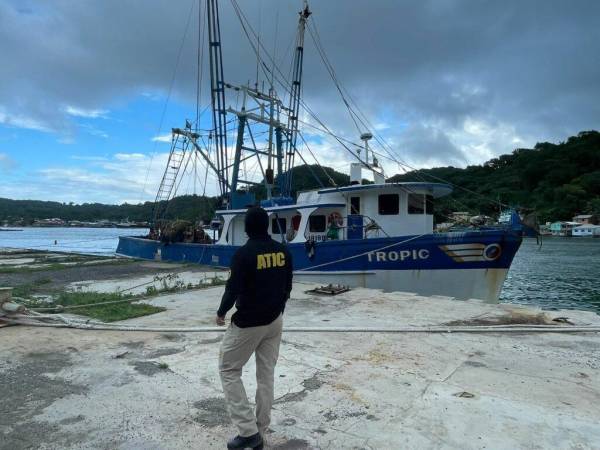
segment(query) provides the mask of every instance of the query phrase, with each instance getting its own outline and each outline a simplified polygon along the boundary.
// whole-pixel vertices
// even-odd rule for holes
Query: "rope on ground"
[[[573,326],[549,325],[486,325],[484,326],[425,326],[403,327],[300,327],[296,326],[284,327],[283,332],[311,333],[315,332],[326,333],[387,333],[391,334],[412,333],[517,333],[600,333],[600,326]],[[58,323],[52,323],[30,320],[35,317],[20,314],[12,316],[16,318],[2,318],[9,323],[30,326],[57,328],[68,328],[101,331],[148,332],[171,333],[203,333],[224,332],[228,328],[215,326],[205,327],[165,327],[137,326],[105,323],[66,318],[61,316]],[[40,320],[48,320],[55,316],[36,316]]]

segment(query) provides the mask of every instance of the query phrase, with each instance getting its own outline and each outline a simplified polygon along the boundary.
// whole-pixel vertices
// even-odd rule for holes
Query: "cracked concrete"
[[[442,449],[522,448],[595,449],[600,441],[600,337],[596,334],[561,335],[553,334],[408,334],[322,333],[285,333],[276,372],[276,398],[267,446],[274,449],[386,449],[395,448]],[[222,333],[136,333],[17,327],[0,328],[0,450],[35,448],[68,450],[91,449],[221,449],[235,432],[227,413],[218,375],[217,360]],[[358,289],[333,297],[314,297],[303,292],[311,286],[296,284],[284,318],[288,326],[394,326],[427,325],[503,316],[515,307]],[[212,325],[223,287],[158,296],[151,303],[168,308],[166,312],[125,321],[134,325],[183,326]],[[568,316],[575,324],[600,323],[600,317],[588,312],[558,311],[545,313],[552,316]],[[253,398],[256,384],[252,359],[243,374],[249,396]]]

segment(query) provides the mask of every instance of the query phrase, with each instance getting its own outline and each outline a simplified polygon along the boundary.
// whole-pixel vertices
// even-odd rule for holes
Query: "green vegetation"
[[[437,181],[441,179],[468,190],[456,188],[454,193],[447,198],[439,200],[436,208],[441,220],[452,211],[462,210],[494,216],[498,214],[500,208],[492,202],[498,200],[506,204],[528,208],[537,212],[541,222],[552,220],[569,220],[578,213],[600,214],[600,133],[593,131],[580,133],[559,144],[539,143],[532,149],[518,149],[509,155],[504,155],[493,159],[480,166],[470,166],[464,169],[445,167],[422,170],[392,177],[391,181]]]
[[[31,297],[35,293],[36,293],[39,287],[53,282],[50,278],[38,278],[29,283],[21,284],[13,288],[12,295],[16,297],[27,298]],[[0,284],[0,287],[3,287],[3,284]]]
[[[136,304],[129,302],[119,303],[97,306],[69,309],[69,312],[86,316],[106,322],[111,322],[148,315],[167,310],[166,308],[158,307],[146,304]],[[65,292],[60,294],[54,303],[50,307],[58,305],[67,306],[79,306],[105,302],[127,300],[135,301],[136,296],[117,293],[77,292]]]
[[[550,220],[569,219],[577,213],[587,213],[600,214],[600,133],[593,131],[585,131],[558,144],[545,142],[536,144],[533,149],[517,149],[512,154],[499,156],[481,165],[470,166],[466,168],[444,167],[415,171],[391,177],[390,181],[446,181],[456,186],[455,192],[447,198],[439,200],[436,209],[437,221],[444,221],[451,211],[466,210],[475,214],[497,215],[499,211],[498,201],[509,205],[535,209],[542,221]],[[88,204],[78,205],[52,202],[0,199],[0,221],[16,222],[22,218],[26,226],[36,219],[59,217],[66,220],[90,221],[103,219],[118,221],[128,218],[132,221],[145,221],[150,219],[153,207],[151,202],[136,205],[126,204],[118,205]],[[200,218],[208,222],[218,204],[218,198],[190,195],[173,198],[167,209],[166,218],[194,221]],[[293,168],[293,193],[322,186],[331,186],[330,177],[338,186],[349,183],[349,177],[330,168],[304,165]],[[259,198],[264,198],[264,187],[259,186],[252,188]],[[315,180],[315,176],[321,180],[321,184]]]
[[[93,221],[104,219],[117,222],[127,219],[131,221],[147,221],[152,217],[153,202],[146,202],[135,205],[131,204],[111,205],[95,203],[78,204],[31,200],[15,200],[0,198],[0,222],[7,221],[12,224],[22,221],[22,225],[30,225],[37,219],[60,218],[64,220]],[[166,218],[170,219],[195,220],[199,217],[209,221],[217,204],[217,198],[190,195],[174,198],[167,207]]]
[[[0,274],[42,272],[69,269],[73,267],[73,264],[67,264],[64,262],[55,262],[47,263],[42,261],[38,262],[36,260],[35,264],[39,264],[39,266],[20,265],[0,267]],[[115,259],[114,261],[108,262],[101,260],[85,263],[86,266],[105,265],[117,265],[130,264],[134,262],[133,260],[123,259]]]

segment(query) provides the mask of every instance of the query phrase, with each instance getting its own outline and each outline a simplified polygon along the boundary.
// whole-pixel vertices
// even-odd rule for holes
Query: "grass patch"
[[[151,296],[158,295],[163,293],[176,292],[184,290],[204,289],[208,287],[218,286],[226,284],[227,280],[222,279],[216,276],[209,279],[204,279],[195,284],[190,282],[186,284],[180,279],[178,274],[174,273],[173,274],[161,275],[155,276],[153,281],[160,284],[159,286],[151,285],[146,287],[145,296]]]
[[[37,278],[30,283],[26,283],[13,287],[12,295],[16,297],[28,298],[35,293],[38,287],[47,284],[52,283],[52,280],[49,278]]]
[[[69,269],[79,266],[71,264],[66,264],[67,261],[55,262],[37,261],[32,264],[44,264],[40,267],[31,267],[26,265],[18,266],[0,267],[0,274],[29,273],[44,271],[49,271]],[[77,261],[68,261],[69,263],[78,262],[82,262],[84,266],[91,267],[101,265],[111,266],[128,264],[134,262],[133,260],[123,259],[116,259],[108,264],[104,259],[89,263],[85,263],[85,260]]]
[[[106,322],[111,322],[153,314],[159,312],[165,311],[166,308],[145,304],[136,304],[128,302],[98,306],[94,306],[72,309],[67,311],[80,315],[83,315]],[[79,292],[66,292],[60,294],[54,305],[73,306],[92,305],[96,303],[133,299],[140,296],[126,295],[115,293]]]

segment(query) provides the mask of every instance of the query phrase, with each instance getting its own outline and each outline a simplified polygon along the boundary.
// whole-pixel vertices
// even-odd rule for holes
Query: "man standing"
[[[270,416],[274,395],[274,371],[278,356],[282,330],[282,315],[292,287],[292,261],[290,253],[284,245],[272,240],[268,233],[269,218],[267,212],[258,206],[248,209],[245,218],[245,230],[250,240],[233,255],[230,276],[217,315],[216,324],[225,325],[225,316],[235,303],[237,311],[232,316],[231,324],[226,332],[221,345],[219,365],[221,380],[231,419],[240,433],[228,442],[227,449],[263,448],[263,436],[270,423]],[[255,413],[249,403],[241,378],[243,368],[253,353],[255,354],[257,386]]]

